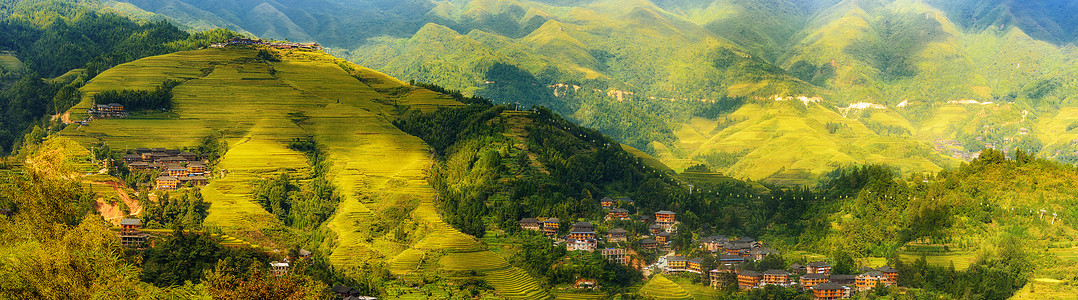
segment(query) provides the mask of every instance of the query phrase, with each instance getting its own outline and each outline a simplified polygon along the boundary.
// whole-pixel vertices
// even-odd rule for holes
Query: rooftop
[[[757,276],[761,276],[761,274],[755,271],[749,270],[743,270],[737,273],[740,276],[750,276],[754,277]]]
[[[610,230],[609,229],[608,233],[613,234],[627,234],[627,231],[621,228],[615,228]]]
[[[843,290],[848,289],[848,288],[842,285],[835,283],[829,282],[824,283],[818,284],[812,287],[813,290]]]
[[[810,263],[806,266],[813,267],[827,267],[831,266],[826,262],[822,261],[818,261]]]
[[[782,270],[772,269],[764,272],[764,274],[769,275],[773,275],[786,276],[790,275],[790,273],[786,271]]]
[[[120,223],[120,225],[139,225],[141,224],[141,220],[139,219],[122,219]]]
[[[665,210],[661,210],[655,213],[658,214],[668,214],[672,215],[675,214],[674,212]]]

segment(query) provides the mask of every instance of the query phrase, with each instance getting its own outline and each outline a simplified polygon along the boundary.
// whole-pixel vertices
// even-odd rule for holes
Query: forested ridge
[[[0,51],[9,51],[25,64],[24,71],[17,73],[6,72],[0,79],[0,147],[0,153],[9,153],[20,146],[24,135],[31,132],[35,126],[54,131],[48,116],[63,112],[79,102],[82,96],[78,88],[101,72],[114,66],[140,58],[208,46],[211,42],[219,42],[236,35],[230,31],[221,29],[196,33],[188,33],[165,21],[150,22],[133,20],[112,12],[97,12],[88,7],[57,1],[46,1],[39,3],[19,3],[23,9],[14,10],[17,14],[3,14],[4,19],[0,19]],[[135,108],[142,108],[142,102],[154,102],[146,108],[167,108],[163,100],[137,101],[113,96],[108,101],[130,103]],[[125,98],[164,98],[156,95],[129,95]],[[24,8],[29,4],[33,9]]]

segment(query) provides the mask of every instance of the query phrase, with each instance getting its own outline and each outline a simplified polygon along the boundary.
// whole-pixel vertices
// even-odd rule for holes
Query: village
[[[174,190],[186,186],[205,186],[212,173],[207,164],[212,158],[213,154],[200,156],[190,152],[163,148],[136,148],[132,154],[127,154],[122,157],[123,161],[131,172],[146,171],[158,171],[159,175],[154,181],[156,190]]]
[[[230,45],[259,45],[268,46],[272,48],[285,50],[288,49],[317,50],[323,50],[323,47],[317,43],[297,43],[289,42],[265,41],[261,39],[254,39],[242,37],[234,37],[223,43],[215,43],[211,44],[210,48],[223,48]]]
[[[640,269],[646,277],[655,274],[674,274],[689,273],[707,275],[711,287],[720,288],[735,281],[739,289],[746,290],[762,288],[768,285],[797,288],[812,294],[814,299],[823,300],[850,298],[856,292],[867,291],[880,286],[896,286],[898,281],[898,271],[886,265],[878,268],[862,268],[857,275],[832,274],[831,265],[824,261],[816,261],[803,265],[794,263],[783,269],[772,269],[761,272],[744,269],[747,263],[762,260],[771,255],[779,255],[778,251],[765,247],[765,243],[749,237],[740,237],[735,239],[722,235],[703,237],[696,241],[700,251],[694,253],[707,253],[696,257],[675,256],[673,237],[677,234],[676,212],[662,210],[655,212],[653,221],[648,215],[631,216],[628,210],[617,205],[631,206],[634,202],[626,196],[616,200],[606,196],[599,201],[606,214],[604,220],[630,220],[649,224],[647,234],[632,236],[624,228],[612,228],[601,236],[591,222],[574,222],[566,235],[558,236],[560,220],[556,218],[524,218],[519,221],[521,229],[541,232],[554,239],[555,245],[563,245],[567,251],[598,251],[606,259]],[[636,241],[637,248],[662,254],[651,265],[634,264],[631,255],[636,253],[627,245],[628,241]],[[594,280],[580,278],[575,285],[579,288],[592,288],[596,284]],[[715,268],[705,270],[705,256],[715,261]]]

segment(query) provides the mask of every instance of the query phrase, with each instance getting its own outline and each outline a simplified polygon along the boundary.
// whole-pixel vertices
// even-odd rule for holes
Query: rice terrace
[[[1078,291],[1078,135],[1078,2],[1065,0],[436,0],[208,1],[184,0],[0,0],[0,299],[522,299],[711,299],[754,300],[1075,299]]]

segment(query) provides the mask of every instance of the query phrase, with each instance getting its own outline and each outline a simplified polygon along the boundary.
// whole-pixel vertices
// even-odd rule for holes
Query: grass
[[[9,72],[20,73],[25,70],[25,65],[15,56],[10,53],[5,52],[0,54],[0,68]]]
[[[693,297],[681,286],[662,275],[655,275],[640,288],[640,293],[647,297],[661,300],[664,299],[690,299]]]
[[[1045,278],[1036,278],[1027,283],[1023,288],[1019,290],[1012,296],[1011,300],[1035,300],[1058,299],[1075,299],[1078,294],[1078,288],[1077,288],[1065,281]]]

